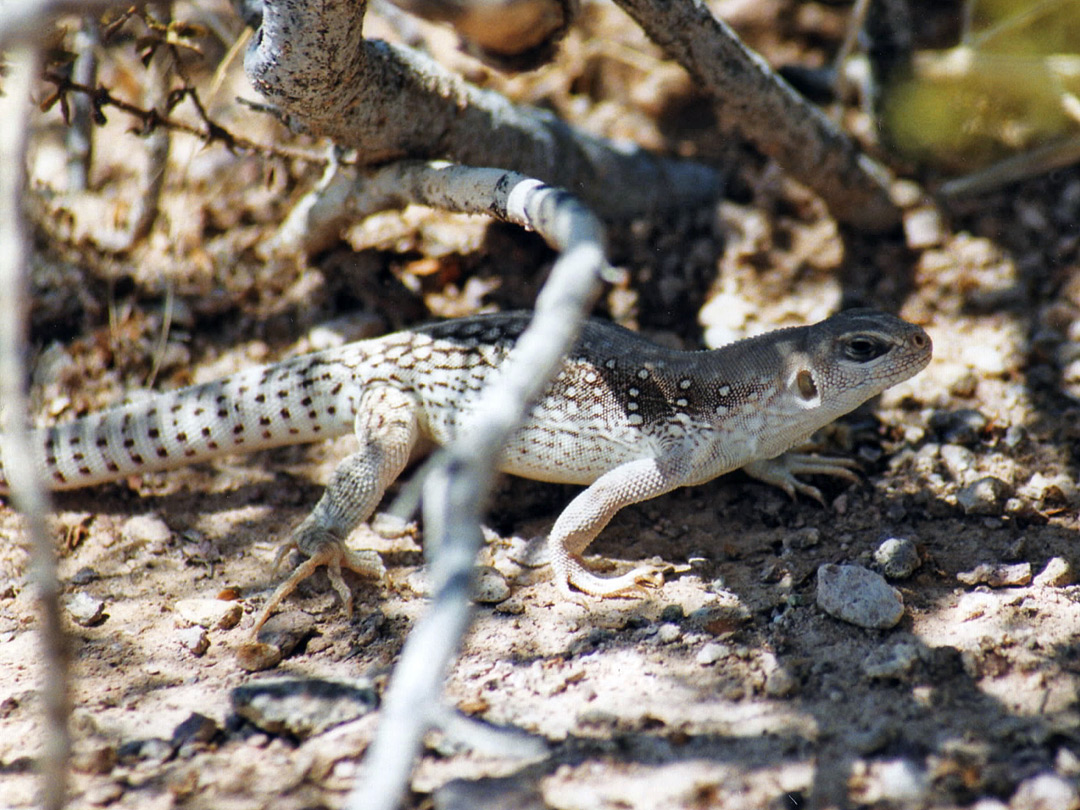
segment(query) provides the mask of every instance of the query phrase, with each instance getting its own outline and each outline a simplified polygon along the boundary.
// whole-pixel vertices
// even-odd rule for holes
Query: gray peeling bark
[[[512,169],[573,191],[604,216],[625,217],[706,203],[720,195],[718,172],[699,164],[658,158],[637,147],[624,148],[573,129],[545,111],[514,105],[499,94],[475,88],[415,51],[378,41],[364,41],[361,31],[366,4],[360,0],[266,0],[261,27],[248,52],[245,67],[255,88],[305,130],[357,151],[362,164],[370,165],[403,158],[446,159],[458,163]]]
[[[760,56],[747,48],[727,25],[713,15],[702,0],[615,0],[669,56],[676,60],[714,96],[722,127],[739,133],[763,153],[776,160],[791,176],[815,190],[825,201],[834,217],[841,222],[869,232],[883,232],[900,224],[900,214],[889,198],[882,170],[866,156],[818,109],[811,105],[771,70]]]

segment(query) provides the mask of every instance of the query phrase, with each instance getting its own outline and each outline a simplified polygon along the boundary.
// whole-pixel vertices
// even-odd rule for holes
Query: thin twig
[[[113,95],[106,87],[95,88],[75,82],[56,72],[46,70],[44,78],[57,86],[56,92],[42,103],[46,108],[59,101],[64,94],[71,92],[81,93],[89,97],[96,112],[111,107],[137,118],[146,133],[160,127],[196,136],[208,143],[221,142],[231,151],[252,153],[281,158],[301,160],[318,165],[325,163],[325,159],[315,151],[261,144],[241,136],[235,135],[226,128],[201,114],[205,127],[200,127],[159,112],[156,108],[144,108]],[[196,109],[202,111],[196,97]]]
[[[0,138],[0,297],[6,310],[0,318],[0,449],[13,503],[23,512],[32,544],[32,575],[38,591],[43,673],[42,699],[46,717],[44,725],[45,738],[40,763],[42,782],[41,806],[47,810],[58,810],[64,806],[67,784],[67,765],[70,748],[68,727],[67,646],[60,618],[59,585],[56,572],[54,545],[46,524],[48,503],[31,450],[27,427],[28,399],[26,391],[25,344],[29,309],[27,268],[28,228],[23,216],[29,97],[39,69],[40,52],[36,47],[20,46],[7,51],[9,69],[0,98]]]
[[[497,378],[484,389],[473,409],[462,420],[461,440],[448,446],[430,466],[424,485],[425,545],[434,549],[430,565],[434,598],[407,640],[385,698],[378,732],[365,761],[362,780],[347,802],[348,810],[391,810],[399,805],[425,733],[435,723],[443,681],[471,621],[469,596],[472,571],[481,542],[480,518],[501,448],[543,390],[579,334],[581,323],[600,289],[600,281],[609,269],[604,254],[604,232],[596,217],[568,193],[514,173],[490,169],[405,164],[380,172],[380,184],[406,195],[423,204],[460,212],[485,212],[536,231],[562,252],[537,300],[535,318],[519,340]]]

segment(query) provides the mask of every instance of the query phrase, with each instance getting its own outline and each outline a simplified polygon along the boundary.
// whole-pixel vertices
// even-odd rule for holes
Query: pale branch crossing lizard
[[[794,495],[796,491],[821,500],[817,489],[795,478],[800,474],[825,474],[855,479],[846,461],[784,452],[808,439],[813,432],[924,368],[932,356],[932,341],[922,329],[883,312],[848,310],[815,325],[778,330],[709,351],[688,352],[665,349],[628,330],[591,320],[554,381],[506,448],[498,467],[504,472],[543,481],[588,485],[559,516],[547,540],[557,585],[600,597],[660,582],[657,570],[642,566],[618,577],[601,577],[587,571],[580,556],[620,508],[739,468]],[[77,488],[235,453],[334,437],[354,430],[361,448],[338,465],[322,497],[281,550],[297,548],[309,557],[273,595],[259,619],[260,624],[299,581],[323,564],[349,612],[352,597],[340,574],[341,566],[372,576],[385,572],[376,554],[352,552],[343,543],[353,529],[371,516],[387,488],[413,456],[431,444],[444,444],[468,426],[470,404],[504,361],[529,320],[526,312],[463,318],[404,331],[241,372],[222,380],[159,395],[33,433],[43,473],[52,489]],[[0,493],[7,487],[0,467]]]

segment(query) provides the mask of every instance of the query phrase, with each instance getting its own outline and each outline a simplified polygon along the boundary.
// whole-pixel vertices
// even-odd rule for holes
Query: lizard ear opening
[[[810,371],[806,369],[801,369],[796,376],[795,381],[799,394],[806,403],[810,404],[819,399],[819,392],[813,377]]]

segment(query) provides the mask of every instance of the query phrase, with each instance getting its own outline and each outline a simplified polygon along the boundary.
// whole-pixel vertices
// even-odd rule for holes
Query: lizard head
[[[806,329],[802,351],[795,353],[796,360],[789,369],[788,386],[802,406],[807,409],[822,408],[836,417],[851,410],[890,387],[913,376],[927,366],[932,356],[932,340],[923,329],[887,313],[869,309],[846,310]]]

